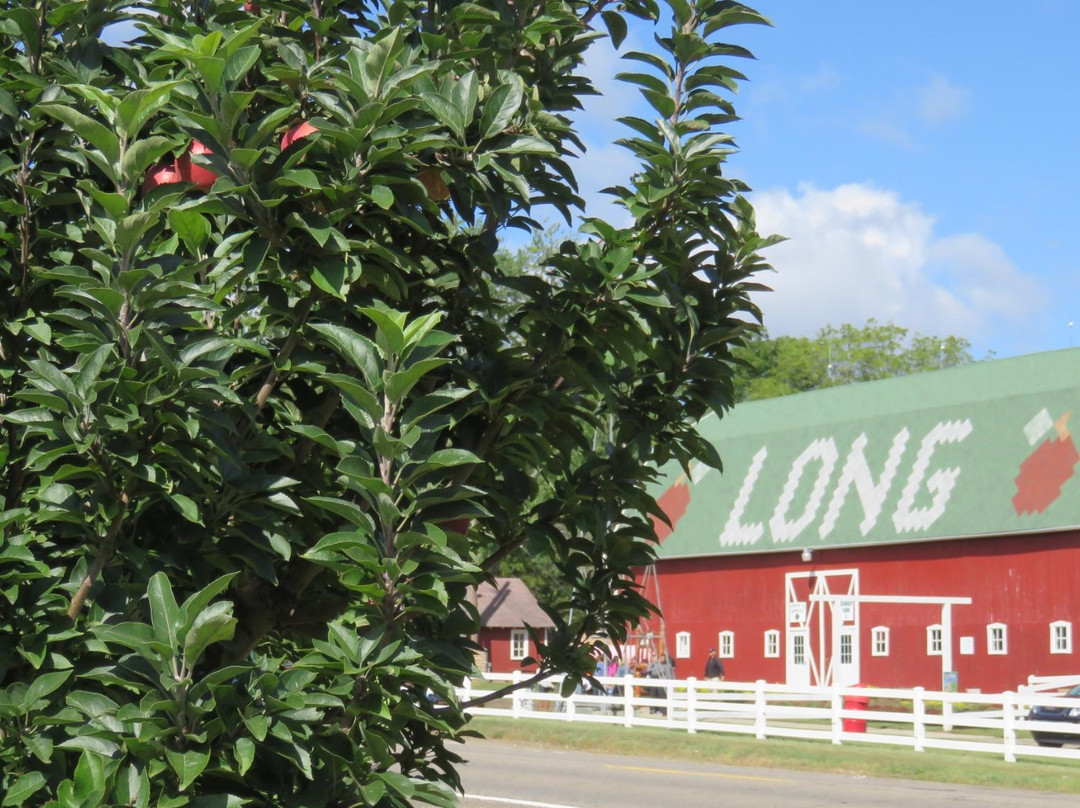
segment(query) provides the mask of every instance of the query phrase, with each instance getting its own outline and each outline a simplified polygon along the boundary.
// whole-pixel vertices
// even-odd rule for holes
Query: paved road
[[[461,769],[466,795],[460,804],[464,808],[703,808],[714,806],[748,806],[752,808],[835,808],[839,806],[871,806],[875,808],[952,808],[967,806],[983,808],[1016,808],[1029,805],[1041,808],[1075,808],[1080,802],[1077,796],[851,776],[725,766],[584,753],[528,749],[489,741],[469,740],[464,755],[470,762]]]

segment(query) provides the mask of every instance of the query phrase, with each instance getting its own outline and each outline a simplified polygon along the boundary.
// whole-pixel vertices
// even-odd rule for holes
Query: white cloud
[[[920,147],[920,139],[931,130],[967,113],[970,107],[971,93],[967,88],[953,83],[943,76],[934,75],[926,84],[894,93],[885,105],[878,103],[877,108],[862,115],[856,122],[856,127],[860,132],[908,150]]]
[[[954,84],[942,76],[934,76],[930,82],[917,90],[919,116],[927,125],[936,126],[951,118],[959,116],[967,111],[970,99],[970,92],[965,88]]]
[[[809,335],[827,324],[860,323],[872,317],[929,334],[955,334],[977,342],[991,336],[1000,320],[1013,324],[1034,319],[1047,298],[1036,280],[1023,274],[996,243],[977,233],[939,237],[934,234],[935,220],[915,203],[902,201],[896,193],[856,182],[825,191],[805,184],[794,193],[780,189],[753,194],[760,232],[785,234],[790,240],[769,250],[766,256],[778,272],[760,279],[775,290],[758,298],[771,334]]]

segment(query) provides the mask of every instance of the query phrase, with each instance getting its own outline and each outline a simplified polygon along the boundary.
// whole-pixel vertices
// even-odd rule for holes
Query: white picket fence
[[[755,681],[743,682],[626,678],[598,677],[606,693],[579,692],[564,698],[558,693],[562,678],[550,679],[468,711],[472,714],[621,725],[628,728],[642,726],[677,728],[691,733],[706,732],[749,734],[761,739],[776,737],[830,740],[833,744],[872,743],[905,746],[918,751],[947,749],[991,753],[1014,763],[1020,756],[1080,760],[1080,748],[1039,747],[1028,737],[1031,730],[1073,735],[1080,745],[1080,723],[1031,721],[1027,714],[1033,705],[1079,708],[1080,702],[1027,685],[1016,691],[993,694],[928,691],[922,688],[804,687]],[[458,693],[463,702],[522,680],[521,672],[487,675],[468,682]],[[1077,677],[1056,684],[1055,690],[1075,682]]]

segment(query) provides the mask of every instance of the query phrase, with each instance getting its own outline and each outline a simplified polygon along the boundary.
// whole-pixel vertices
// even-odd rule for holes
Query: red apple
[[[187,153],[179,158],[176,165],[182,181],[188,182],[201,190],[208,190],[212,187],[218,176],[214,171],[192,162],[191,155],[201,155],[212,154],[211,150],[199,141],[195,140],[190,145]]]
[[[146,177],[142,187],[142,193],[144,194],[159,186],[178,183],[182,181],[179,171],[177,169],[175,161],[171,161],[173,162],[160,164],[150,169]]]
[[[261,13],[261,7],[259,4],[251,2],[245,2],[243,5],[243,10],[255,14]]]
[[[440,523],[439,527],[446,532],[466,535],[471,527],[472,519],[468,518],[459,518]]]
[[[306,121],[304,121],[290,128],[282,138],[281,145],[281,150],[285,151],[294,143],[299,140],[303,139],[318,131],[317,127]]]

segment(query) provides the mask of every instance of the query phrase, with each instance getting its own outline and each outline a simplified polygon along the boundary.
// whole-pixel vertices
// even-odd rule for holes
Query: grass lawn
[[[1080,764],[1070,761],[1020,759],[1018,763],[1007,763],[995,755],[941,750],[918,752],[900,747],[871,744],[845,744],[837,747],[826,741],[769,738],[765,741],[743,736],[707,732],[694,735],[672,729],[574,724],[542,720],[476,717],[470,725],[488,739],[537,748],[562,749],[734,765],[836,773],[1080,794]]]

